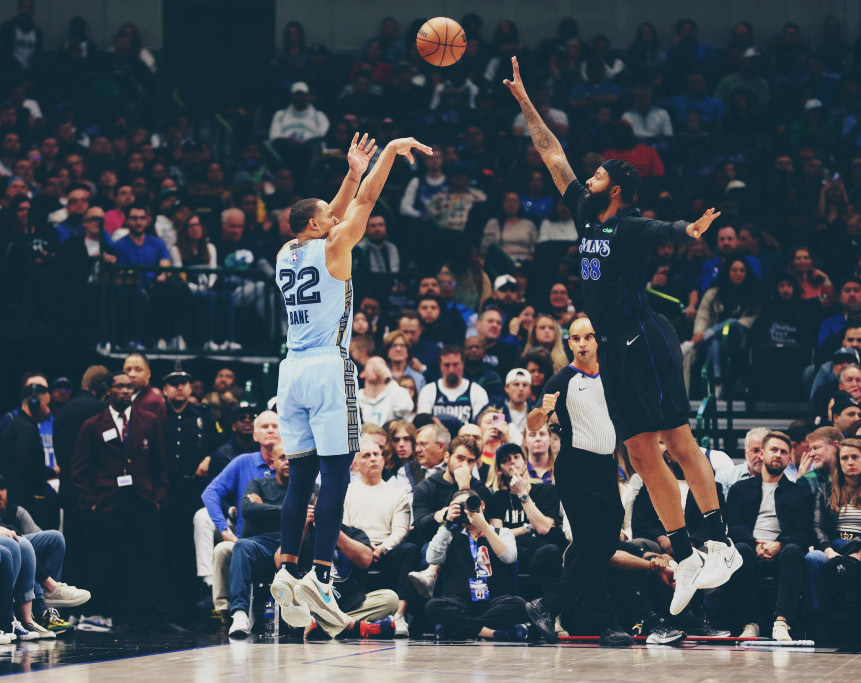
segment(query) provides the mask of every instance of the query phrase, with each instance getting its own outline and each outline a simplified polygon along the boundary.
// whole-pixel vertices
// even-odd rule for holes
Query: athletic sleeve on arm
[[[621,219],[617,232],[620,237],[629,236],[649,246],[667,242],[678,242],[684,239],[690,239],[686,233],[686,229],[689,222],[683,221],[668,222],[636,216]]]

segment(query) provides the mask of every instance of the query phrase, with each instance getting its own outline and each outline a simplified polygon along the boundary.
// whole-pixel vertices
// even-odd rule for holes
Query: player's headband
[[[610,177],[611,183],[620,186],[624,197],[632,197],[636,190],[639,183],[639,175],[634,167],[628,162],[616,159],[611,159],[604,162],[602,166]]]

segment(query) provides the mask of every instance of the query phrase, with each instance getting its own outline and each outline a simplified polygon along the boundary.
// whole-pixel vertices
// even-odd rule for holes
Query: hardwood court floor
[[[639,645],[630,649],[616,650],[587,645],[516,645],[485,643],[445,644],[417,641],[357,641],[310,643],[293,642],[280,644],[246,641],[127,658],[110,661],[92,661],[99,648],[89,647],[88,663],[75,663],[75,650],[88,648],[76,641],[69,643],[33,643],[0,649],[0,662],[17,660],[15,680],[78,682],[141,681],[163,683],[233,681],[337,681],[341,683],[377,683],[408,680],[412,683],[452,680],[626,681],[714,681],[724,683],[740,683],[744,681],[856,681],[861,671],[861,654],[845,654],[827,650],[791,650],[759,651],[730,646],[687,645],[679,648]],[[171,647],[169,638],[163,642],[162,649]]]

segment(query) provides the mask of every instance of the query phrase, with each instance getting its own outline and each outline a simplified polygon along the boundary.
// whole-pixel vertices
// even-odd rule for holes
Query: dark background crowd
[[[0,393],[10,409],[39,397],[21,371],[39,372],[58,420],[72,394],[94,397],[88,410],[104,413],[103,399],[132,388],[135,401],[150,382],[165,395],[169,422],[190,407],[198,435],[172,445],[162,434],[167,461],[162,487],[141,497],[169,505],[162,537],[144,529],[137,538],[191,552],[190,524],[212,464],[256,449],[248,421],[274,392],[273,373],[283,339],[283,309],[272,285],[275,254],[290,234],[289,209],[301,197],[333,198],[347,169],[345,152],[355,132],[368,132],[380,145],[407,134],[435,147],[433,158],[397,162],[354,256],[355,314],[350,352],[361,371],[364,422],[381,426],[430,413],[454,435],[490,405],[507,431],[475,426],[481,480],[497,491],[498,447],[526,440],[525,415],[547,378],[568,363],[567,326],[581,311],[578,231],[530,140],[516,103],[502,83],[516,54],[528,92],[583,180],[607,158],[631,160],[643,178],[635,205],[662,220],[692,219],[713,205],[723,213],[702,242],[660,246],[649,258],[651,301],[679,330],[692,397],[704,395],[698,367],[709,362],[720,393],[811,404],[792,440],[800,445],[816,426],[830,424],[854,438],[861,397],[861,241],[861,38],[851,43],[837,18],[825,16],[815,36],[788,22],[777,35],[762,35],[745,20],[728,27],[724,44],[703,44],[694,21],[682,18],[665,34],[646,22],[621,46],[566,16],[537,44],[523,44],[514,21],[485,22],[474,13],[459,17],[468,37],[465,57],[448,69],[433,68],[418,56],[413,38],[422,19],[403,27],[388,17],[355,55],[308,43],[301,22],[287,22],[276,54],[256,65],[254,88],[215,111],[175,89],[179,77],[149,49],[133,22],[121,25],[109,46],[89,37],[86,17],[75,17],[60,48],[45,46],[33,1],[23,0],[0,29],[0,346],[4,352]],[[46,456],[28,485],[26,508],[42,506],[45,480],[66,481],[66,534],[78,523],[112,534],[117,519],[79,520],[80,498],[69,471],[74,439],[54,457],[45,413],[34,410]],[[414,445],[395,459],[397,428],[382,439],[389,479],[401,473],[411,494],[426,470],[441,466],[449,440],[402,427]],[[530,475],[552,487],[549,444],[529,441]],[[125,376],[78,381],[97,356]],[[62,495],[36,521],[57,527]],[[180,357],[193,376],[164,379]],[[201,569],[199,551],[197,578],[218,587],[212,566]],[[437,411],[444,388],[468,388]],[[814,470],[801,451],[793,455],[796,471]],[[406,586],[403,574],[391,569],[389,587]],[[551,494],[546,494],[545,519],[557,518]],[[277,470],[273,455],[264,448],[264,471]],[[233,503],[240,508],[245,487],[235,482]],[[249,357],[270,361],[265,375]],[[440,451],[424,465],[422,451]],[[20,464],[9,451],[0,460]],[[219,526],[215,540],[230,541]]]

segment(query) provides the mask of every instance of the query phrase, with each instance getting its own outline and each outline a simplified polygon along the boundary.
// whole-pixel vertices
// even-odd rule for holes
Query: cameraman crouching
[[[496,640],[526,640],[528,633],[528,618],[525,608],[525,601],[514,593],[513,566],[517,557],[517,548],[514,536],[509,529],[494,529],[483,516],[484,504],[474,490],[456,491],[446,514],[447,523],[440,527],[427,548],[427,563],[441,565],[443,584],[441,597],[431,599],[426,606],[427,617],[433,622],[441,625],[447,639],[459,640],[479,637]]]

